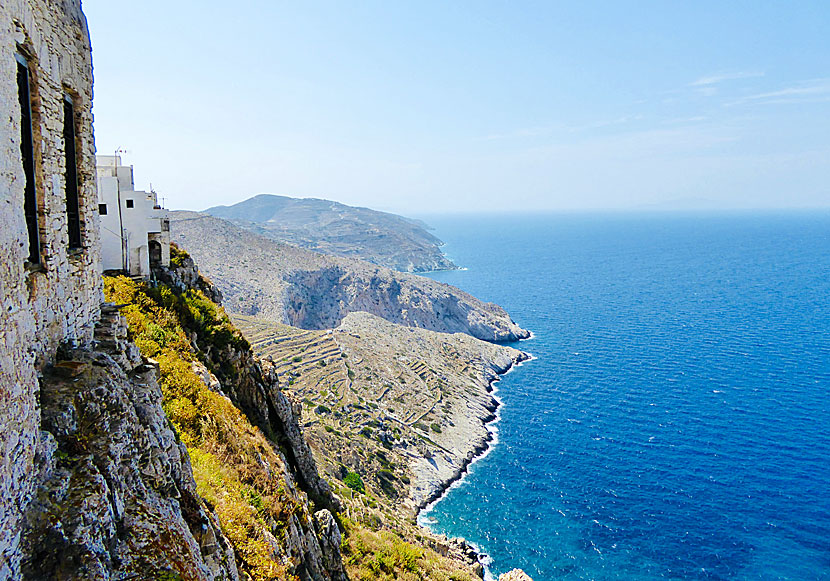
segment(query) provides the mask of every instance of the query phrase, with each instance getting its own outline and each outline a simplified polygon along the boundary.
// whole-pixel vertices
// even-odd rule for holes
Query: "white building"
[[[102,266],[104,271],[123,271],[133,276],[150,277],[152,264],[170,265],[170,237],[168,212],[159,205],[156,192],[135,191],[132,166],[123,166],[119,155],[97,155],[97,173],[102,252]]]

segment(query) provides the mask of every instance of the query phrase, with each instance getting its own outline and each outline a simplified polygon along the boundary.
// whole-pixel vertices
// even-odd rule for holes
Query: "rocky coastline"
[[[486,407],[488,414],[477,418],[487,431],[486,437],[473,442],[473,446],[463,459],[459,468],[453,472],[451,477],[437,483],[432,492],[415,504],[418,518],[422,512],[442,499],[452,487],[466,476],[471,465],[483,458],[492,448],[491,443],[495,440],[497,433],[495,426],[500,418],[498,412],[503,402],[496,395],[497,390],[495,384],[505,375],[521,364],[532,359],[530,354],[521,351],[521,354],[508,365],[496,371],[496,375],[488,380],[487,392],[492,396],[492,403]]]
[[[491,409],[491,414],[481,419],[482,423],[487,429],[487,436],[483,442],[474,444],[472,451],[451,478],[445,481],[426,499],[417,505],[416,522],[430,533],[435,534],[422,518],[423,513],[429,510],[439,502],[454,487],[460,484],[469,472],[471,465],[484,458],[493,448],[497,433],[496,425],[500,419],[499,408],[504,404],[496,395],[497,389],[495,385],[505,375],[524,363],[535,359],[532,355],[522,351],[520,356],[508,366],[498,371],[496,376],[489,380],[488,387],[488,392],[492,394],[495,404]],[[448,543],[455,546],[457,552],[476,562],[480,567],[482,579],[489,580],[494,579],[488,568],[487,555],[478,548],[462,537],[447,538]],[[521,569],[514,569],[508,573],[500,576],[498,581],[533,581]]]

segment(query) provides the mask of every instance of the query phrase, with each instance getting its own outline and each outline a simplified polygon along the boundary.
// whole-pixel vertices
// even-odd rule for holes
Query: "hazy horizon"
[[[260,193],[319,198],[403,214],[527,211],[578,211],[830,208],[830,49],[827,40],[830,6],[822,2],[770,5],[665,2],[556,5],[545,3],[412,4],[312,2],[296,5],[244,0],[231,12],[220,2],[132,3],[85,0],[95,67],[95,130],[99,154],[125,149],[124,161],[135,166],[137,187],[154,187],[172,209],[231,205]]]
[[[399,215],[407,218],[419,220],[459,216],[486,216],[499,215],[516,216],[587,215],[631,215],[676,214],[726,215],[731,214],[784,214],[810,212],[830,213],[830,206],[796,207],[730,207],[716,206],[713,200],[697,199],[668,201],[664,204],[648,204],[623,208],[609,208],[587,209],[583,208],[567,209],[534,209],[518,208],[496,209],[469,209],[449,210],[401,212],[370,206],[345,205]],[[280,194],[260,193],[238,201],[197,209],[172,207],[168,208],[173,211],[204,212],[215,207],[230,207],[258,196],[267,195],[297,199],[330,201],[335,202],[340,201],[316,196],[306,196],[302,198]]]

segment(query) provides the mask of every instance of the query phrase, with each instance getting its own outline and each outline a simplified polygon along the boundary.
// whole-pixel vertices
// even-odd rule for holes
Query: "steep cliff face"
[[[462,332],[487,341],[511,341],[528,337],[530,333],[513,322],[507,312],[497,305],[484,302],[454,287],[422,277],[393,271],[357,260],[325,255],[275,242],[239,228],[227,221],[192,212],[174,212],[172,218],[172,238],[190,251],[203,270],[222,291],[225,305],[233,312],[256,316],[307,329],[335,328],[349,313],[363,311],[398,324],[446,333]],[[202,244],[209,238],[211,245]]]
[[[173,268],[155,271],[160,284],[152,288],[122,277],[104,279],[106,296],[124,306],[122,311],[129,322],[130,335],[145,357],[153,357],[158,367],[163,410],[190,455],[197,492],[215,511],[216,519],[234,553],[240,574],[258,581],[269,579],[295,579],[314,581],[340,581],[345,579],[340,551],[341,534],[332,512],[340,505],[318,473],[315,462],[299,428],[297,405],[282,393],[275,375],[263,370],[246,343],[214,301],[219,295],[209,282],[200,277],[194,263],[185,253],[175,252]]]
[[[407,277],[391,274],[387,271],[359,272],[340,266],[331,266],[308,271],[299,271],[287,277],[288,285],[284,310],[286,324],[308,329],[325,329],[337,327],[349,313],[368,312],[396,324],[446,333],[465,333],[477,338],[490,341],[513,341],[527,336],[527,332],[515,325],[503,309],[491,303],[483,303],[458,289],[423,278]]]
[[[234,580],[239,578],[232,547],[221,530],[217,518],[198,493],[187,451],[169,424],[161,405],[162,396],[154,367],[143,363],[134,345],[126,341],[126,326],[113,307],[106,308],[96,333],[97,349],[62,351],[63,360],[47,370],[40,383],[42,420],[36,466],[38,486],[34,498],[24,513],[25,524],[22,542],[22,578],[31,580],[164,578]]]
[[[275,376],[264,373],[218,307],[205,294],[216,296],[210,284],[199,276],[191,260],[163,274],[171,284],[151,288],[123,277],[106,279],[104,291],[120,305],[104,304],[93,347],[60,350],[57,364],[44,369],[40,382],[41,424],[35,466],[35,494],[23,513],[23,531],[19,547],[20,579],[126,579],[345,581],[339,526],[329,509],[340,506],[319,474],[299,426],[297,406],[281,392]]]
[[[223,341],[211,336],[211,331],[199,330],[197,322],[184,321],[192,345],[199,354],[200,361],[206,363],[213,372],[204,369],[199,374],[213,389],[226,395],[245,414],[249,421],[260,428],[278,444],[304,489],[317,504],[328,509],[338,510],[338,504],[327,484],[319,475],[310,449],[299,426],[300,406],[286,395],[280,387],[279,379],[270,366],[264,367],[244,340]],[[160,281],[182,292],[197,290],[218,306],[222,295],[212,283],[201,276],[192,258],[178,249],[174,249],[178,264],[170,268],[157,268],[155,274]]]
[[[464,355],[446,356],[456,364],[459,384],[470,382],[469,373],[482,373],[479,400],[491,401],[485,390],[493,360],[508,366],[521,352],[461,335],[450,336],[398,326],[364,313],[349,315],[348,320],[360,321],[340,332],[305,332],[292,327],[291,332],[309,336],[310,344],[325,339],[317,348],[302,344],[295,354],[305,362],[301,382],[311,391],[298,391],[298,370],[287,374],[282,358],[257,351],[264,359],[253,358],[250,351],[229,340],[215,340],[219,333],[209,325],[188,325],[190,342],[198,350],[204,383],[223,390],[254,423],[285,449],[286,464],[317,505],[337,510],[345,536],[337,537],[338,529],[331,518],[327,527],[321,519],[314,521],[323,555],[340,555],[325,548],[328,540],[333,548],[342,542],[342,564],[353,579],[411,578],[416,570],[421,578],[473,581],[482,571],[468,547],[432,536],[416,527],[408,501],[389,491],[408,483],[405,459],[360,431],[371,418],[364,418],[358,408],[371,409],[358,404],[359,399],[354,392],[336,405],[323,395],[334,388],[329,382],[351,382],[349,368],[355,372],[354,380],[359,383],[394,360],[395,345],[416,358],[429,362],[434,371],[414,361],[394,363],[395,375],[405,372],[409,382],[421,381],[418,373],[445,373],[434,351],[443,349],[445,340],[463,351]],[[163,282],[176,287],[176,280],[190,280],[188,288],[194,288],[196,273],[192,260],[176,250],[178,268],[156,273]],[[339,414],[354,406],[354,433],[347,433],[342,424],[321,423],[320,411],[306,409],[310,398]],[[430,415],[432,391],[399,384],[415,398],[424,400],[413,413],[426,422],[443,422],[443,411]],[[333,341],[335,336],[349,336],[366,331],[365,350],[352,350],[347,359]],[[341,482],[345,466],[364,475],[367,495],[357,495]],[[341,496],[331,496],[329,485],[318,476],[318,465],[304,436],[308,437],[321,468]],[[452,438],[456,430],[463,430],[462,417],[447,422],[443,436]],[[326,371],[339,369],[339,375],[323,380],[310,370]],[[217,295],[203,277],[197,285],[205,295]],[[376,464],[378,477],[362,468]],[[264,341],[278,341],[267,328]],[[487,436],[480,424],[475,438]],[[463,420],[477,425],[478,419],[471,416]],[[383,354],[373,351],[383,343]],[[333,571],[334,556],[326,567]],[[363,387],[354,388],[368,397]],[[399,469],[390,470],[399,461]]]

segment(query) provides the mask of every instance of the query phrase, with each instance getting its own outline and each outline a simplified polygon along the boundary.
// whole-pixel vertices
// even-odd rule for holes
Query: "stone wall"
[[[38,401],[38,375],[54,360],[57,349],[63,343],[82,345],[91,342],[101,300],[101,284],[97,266],[100,259],[95,176],[94,142],[92,132],[92,72],[89,36],[79,0],[2,0],[0,8],[0,154],[0,403],[0,579],[19,576],[20,515],[31,497],[35,476],[34,461],[39,439],[40,413]],[[18,97],[16,52],[26,55],[31,73],[32,117],[42,264],[37,268],[27,268],[28,236],[24,212],[25,177],[21,153],[20,105]],[[66,208],[63,94],[73,95],[76,118],[76,139],[82,248],[69,252]]]

